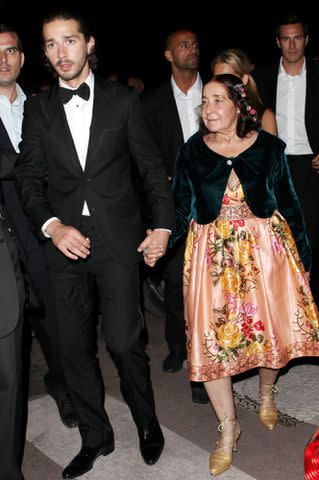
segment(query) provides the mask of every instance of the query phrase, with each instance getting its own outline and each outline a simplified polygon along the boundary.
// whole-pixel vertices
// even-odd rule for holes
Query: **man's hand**
[[[317,170],[318,175],[319,173],[319,154],[318,154],[313,158],[312,163],[312,167],[316,170]]]
[[[50,236],[55,246],[67,257],[76,261],[79,257],[85,259],[90,253],[90,243],[89,239],[85,238],[77,229],[71,226],[67,226],[63,224],[58,220],[54,220],[47,226],[46,231]]]
[[[153,230],[147,230],[147,236],[139,246],[137,250],[140,252],[143,252],[145,262],[148,266],[153,267],[158,259],[164,255],[167,248],[170,232],[166,230],[160,229]]]

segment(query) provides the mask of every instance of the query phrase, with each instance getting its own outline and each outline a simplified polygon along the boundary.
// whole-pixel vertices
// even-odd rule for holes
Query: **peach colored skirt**
[[[205,381],[233,375],[257,367],[280,369],[291,359],[304,356],[319,356],[319,345],[318,312],[290,229],[284,218],[276,211],[271,218],[263,219],[254,216],[245,202],[241,202],[236,209],[230,210],[223,206],[221,215],[212,224],[200,225],[191,220],[186,244],[184,270],[184,297],[189,376],[192,381]]]

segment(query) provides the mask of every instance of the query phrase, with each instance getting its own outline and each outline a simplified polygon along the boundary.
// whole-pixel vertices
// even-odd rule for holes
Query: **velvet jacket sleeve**
[[[186,149],[182,148],[179,153],[175,162],[172,186],[175,206],[176,218],[176,230],[173,234],[170,240],[170,247],[187,232],[189,223],[191,218],[191,210],[192,192],[190,183],[188,177],[186,162]]]
[[[298,251],[306,272],[309,272],[311,267],[311,251],[309,241],[306,233],[304,220],[299,200],[296,194],[291,177],[287,160],[284,152],[280,152],[278,160],[275,164],[275,169],[276,169],[274,190],[276,197],[279,210],[288,223],[293,234],[294,239],[296,243]]]

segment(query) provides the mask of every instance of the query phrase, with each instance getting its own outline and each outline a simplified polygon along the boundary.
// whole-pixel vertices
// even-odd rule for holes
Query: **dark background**
[[[114,72],[118,73],[121,81],[125,82],[127,76],[132,74],[142,76],[147,88],[161,81],[170,74],[170,68],[163,55],[166,35],[179,28],[185,27],[195,32],[199,38],[201,54],[201,69],[208,74],[210,62],[216,53],[226,48],[242,48],[248,53],[254,63],[266,63],[279,58],[279,51],[275,42],[275,26],[282,13],[289,11],[297,11],[310,26],[310,42],[307,48],[308,54],[319,56],[319,17],[315,13],[316,7],[310,7],[308,2],[303,1],[295,2],[252,2],[241,0],[236,2],[222,1],[217,2],[213,0],[208,1],[194,0],[190,2],[176,1],[132,2],[128,4],[117,0],[110,2],[105,1],[88,0],[86,5],[79,10],[89,22],[98,43],[97,51],[99,60],[98,72],[104,76]],[[19,82],[29,91],[36,91],[42,82],[48,78],[43,66],[43,58],[41,50],[41,23],[45,14],[54,8],[73,8],[80,3],[68,1],[61,2],[55,1],[36,7],[34,2],[19,4],[9,0],[0,0],[0,23],[8,23],[17,29],[22,38],[26,62]]]

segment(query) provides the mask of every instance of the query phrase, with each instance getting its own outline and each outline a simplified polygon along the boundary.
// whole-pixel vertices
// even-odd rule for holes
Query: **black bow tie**
[[[81,97],[83,99],[87,101],[89,99],[90,95],[90,90],[89,86],[85,83],[82,83],[78,88],[74,90],[66,88],[60,87],[59,88],[59,94],[61,99],[64,104],[68,103],[71,99],[73,95],[77,95]]]

